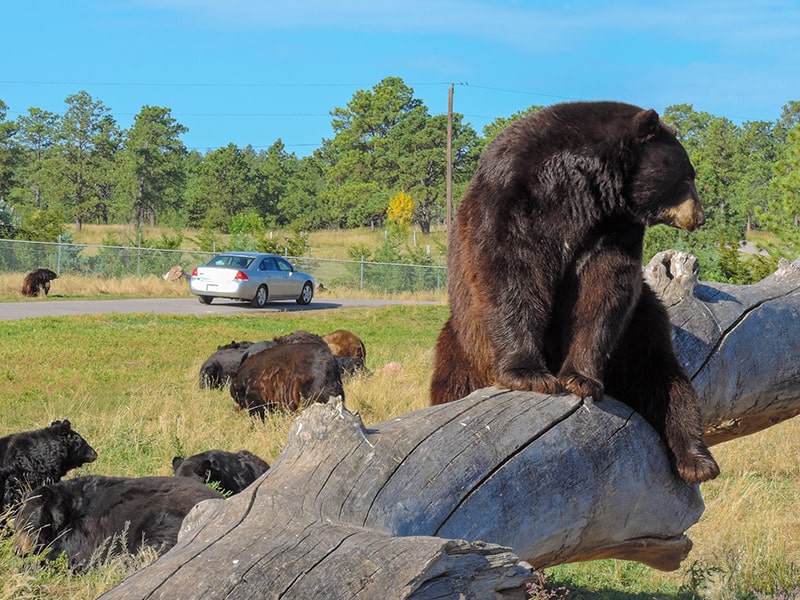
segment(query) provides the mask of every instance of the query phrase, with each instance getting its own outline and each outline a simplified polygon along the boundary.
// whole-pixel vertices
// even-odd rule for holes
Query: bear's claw
[[[559,394],[565,391],[561,384],[555,376],[550,373],[537,371],[528,373],[511,372],[499,377],[496,383],[497,387],[521,391],[531,391],[544,394]]]
[[[590,377],[575,372],[567,373],[561,372],[557,378],[565,390],[583,399],[591,397],[597,402],[602,401],[604,394],[604,387],[602,382]]]

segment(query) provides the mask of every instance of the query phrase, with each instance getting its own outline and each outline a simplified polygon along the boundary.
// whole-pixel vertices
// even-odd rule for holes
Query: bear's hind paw
[[[707,450],[705,452],[689,453],[681,460],[676,460],[676,469],[680,478],[689,483],[701,483],[713,479],[719,475],[720,471],[719,467],[715,460]]]

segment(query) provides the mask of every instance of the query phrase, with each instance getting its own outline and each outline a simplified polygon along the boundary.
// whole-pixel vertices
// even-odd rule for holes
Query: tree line
[[[347,105],[330,110],[333,135],[309,156],[299,157],[287,151],[280,138],[265,150],[229,145],[203,153],[187,150],[180,137],[189,130],[175,119],[168,107],[143,106],[129,129],[121,129],[104,103],[83,90],[66,98],[63,115],[33,107],[13,121],[7,118],[8,106],[0,98],[0,236],[46,241],[55,239],[65,223],[117,223],[202,228],[208,241],[218,232],[234,234],[267,227],[306,231],[325,228],[348,228],[387,224],[390,200],[401,194],[410,197],[409,222],[425,234],[445,220],[447,115],[433,114],[401,78],[387,77],[368,90],[356,91]],[[777,121],[750,121],[737,125],[730,119],[695,110],[690,104],[673,105],[663,110],[662,119],[675,127],[696,168],[698,188],[709,220],[701,235],[689,236],[659,228],[648,234],[648,247],[686,247],[713,268],[717,279],[737,280],[746,277],[737,255],[724,256],[753,230],[770,232],[769,260],[798,251],[800,204],[800,101],[787,101]],[[509,123],[542,107],[534,105],[522,112],[495,120],[478,133],[457,112],[452,119],[452,165],[453,199],[456,204],[475,169],[484,146]]]

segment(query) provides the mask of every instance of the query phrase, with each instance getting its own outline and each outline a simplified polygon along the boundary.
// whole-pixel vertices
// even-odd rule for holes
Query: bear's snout
[[[701,204],[695,199],[690,197],[681,203],[675,206],[667,208],[664,212],[662,222],[671,226],[688,231],[693,231],[701,226],[705,223],[705,216]]]

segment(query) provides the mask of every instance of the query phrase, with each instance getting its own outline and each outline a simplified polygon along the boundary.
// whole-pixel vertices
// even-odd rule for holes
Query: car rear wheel
[[[296,300],[297,304],[302,305],[309,305],[313,297],[313,286],[310,282],[306,282],[303,287],[300,296]]]
[[[213,297],[209,296],[198,296],[198,299],[200,303],[205,304],[211,304]]]
[[[252,306],[258,308],[262,308],[267,305],[268,297],[268,288],[264,285],[260,285],[257,290],[256,293],[251,302]]]

